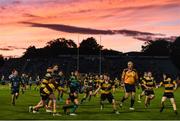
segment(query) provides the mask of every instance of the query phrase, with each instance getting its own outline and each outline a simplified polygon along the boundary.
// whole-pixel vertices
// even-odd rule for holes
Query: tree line
[[[98,44],[96,39],[92,37],[85,39],[79,44],[79,48],[78,46],[73,40],[69,39],[62,38],[58,38],[54,40],[48,42],[45,47],[41,48],[37,48],[34,46],[32,46],[28,47],[21,58],[29,59],[30,58],[51,58],[56,57],[59,55],[77,55],[78,51],[80,55],[99,55],[100,52],[100,50],[102,55],[123,55],[123,53],[115,50],[108,49],[104,49],[104,48],[102,45]],[[134,56],[142,55],[147,56],[169,56],[172,60],[176,66],[180,68],[180,37],[178,37],[174,40],[176,41],[169,41],[165,39],[159,39],[155,41],[150,40],[145,42],[140,53],[133,53]],[[2,55],[0,55],[0,65],[3,65],[4,59]]]

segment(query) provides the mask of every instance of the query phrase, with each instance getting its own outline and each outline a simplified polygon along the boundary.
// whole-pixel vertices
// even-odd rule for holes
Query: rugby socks
[[[89,97],[89,101],[90,101],[92,96],[90,94]]]
[[[134,105],[135,100],[133,99],[131,99],[131,103],[130,107],[133,107]]]
[[[71,113],[74,113],[78,107],[78,105],[76,104],[74,104],[72,110],[71,108]]]
[[[122,103],[128,98],[125,98],[124,95],[121,101]]]
[[[164,101],[163,103],[162,101],[161,106],[160,112],[162,112],[164,108]]]
[[[177,110],[174,110],[174,112],[177,116],[178,114]]]

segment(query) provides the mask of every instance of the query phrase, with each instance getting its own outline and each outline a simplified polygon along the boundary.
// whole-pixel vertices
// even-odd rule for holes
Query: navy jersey
[[[11,74],[9,78],[11,83],[11,88],[19,88],[21,83],[21,78],[17,76],[16,77],[12,75]]]

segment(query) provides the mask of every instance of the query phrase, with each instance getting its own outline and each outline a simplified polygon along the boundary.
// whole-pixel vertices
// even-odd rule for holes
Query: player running
[[[53,107],[52,111],[53,109],[52,113],[53,111],[53,116],[59,116],[61,115],[57,113],[56,110],[56,98],[54,94],[55,90],[60,90],[58,91],[65,90],[59,86],[59,84],[54,80],[56,79],[53,79],[50,73],[47,73],[46,76],[48,78],[48,82],[47,83],[49,84],[43,84],[40,89],[40,93],[41,99],[39,103],[35,106],[30,106],[29,108],[29,112],[37,113],[38,112],[40,108],[44,107],[46,105],[46,101],[49,99],[50,100],[52,100],[53,105],[52,109]]]
[[[138,80],[138,75],[136,69],[134,69],[133,64],[133,62],[129,61],[127,65],[129,67],[125,69],[124,68],[121,79],[124,84],[125,94],[122,99],[121,98],[120,105],[118,106],[122,107],[124,101],[128,99],[129,96],[131,96],[131,104],[129,109],[131,110],[135,110],[134,109],[133,105],[134,107],[135,97],[135,89],[136,91],[135,87],[136,88],[135,86]]]
[[[78,71],[75,71],[75,73],[70,73],[72,74],[69,81],[69,88],[70,90],[69,97],[66,101],[66,103],[63,107],[64,112],[65,114],[74,116],[77,115],[76,112],[77,109],[79,104],[78,98],[78,94],[80,89],[80,84],[78,80],[79,80],[79,75]],[[70,103],[72,102],[73,104]]]
[[[119,114],[119,113],[116,108],[116,105],[114,97],[111,92],[112,88],[113,88],[113,84],[109,82],[111,81],[109,80],[107,75],[104,75],[104,81],[100,84],[98,88],[94,93],[95,96],[98,92],[99,90],[101,93],[100,99],[101,111],[104,107],[104,106],[103,102],[107,99],[108,100],[111,105],[112,103],[113,111],[115,114]]]
[[[9,77],[11,85],[11,89],[12,99],[11,101],[13,106],[15,106],[15,103],[18,98],[19,94],[19,91],[21,83],[21,79],[18,75],[18,72],[15,68],[12,72],[12,73]]]
[[[153,77],[151,72],[148,72],[146,79],[143,80],[143,82],[142,86],[146,87],[145,88],[145,93],[144,91],[145,95],[145,103],[144,101],[145,105],[145,109],[146,108],[150,105],[150,101],[154,99],[155,97],[155,95],[153,89],[156,85],[154,78],[155,77]]]
[[[177,89],[177,83],[171,79],[170,75],[166,74],[163,74],[163,80],[160,84],[160,86],[163,86],[165,88],[163,98],[162,96],[161,103],[161,107],[160,112],[162,112],[165,106],[164,105],[164,104],[166,100],[166,99],[170,99],[170,101],[173,107],[173,109],[176,115],[178,114],[175,101],[173,92]]]
[[[83,102],[84,101],[89,97],[88,101],[92,100],[91,99],[94,88],[94,81],[92,76],[90,76],[89,80],[85,80],[84,83],[84,92],[85,94],[82,100],[81,101],[81,105]]]

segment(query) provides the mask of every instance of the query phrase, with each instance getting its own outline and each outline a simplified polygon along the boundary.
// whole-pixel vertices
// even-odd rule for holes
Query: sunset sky
[[[64,37],[68,39],[73,39],[76,43],[78,40],[78,35],[80,41],[88,37],[95,37],[99,41],[100,35],[102,39],[102,44],[105,48],[118,50],[123,52],[132,51],[140,51],[141,47],[144,42],[141,38],[152,36],[168,37],[180,35],[180,0],[0,0],[0,54],[7,56],[18,56],[22,55],[26,48],[31,45],[35,45],[37,47],[41,47],[45,46],[48,41],[61,37]],[[131,33],[135,31],[135,34]]]

